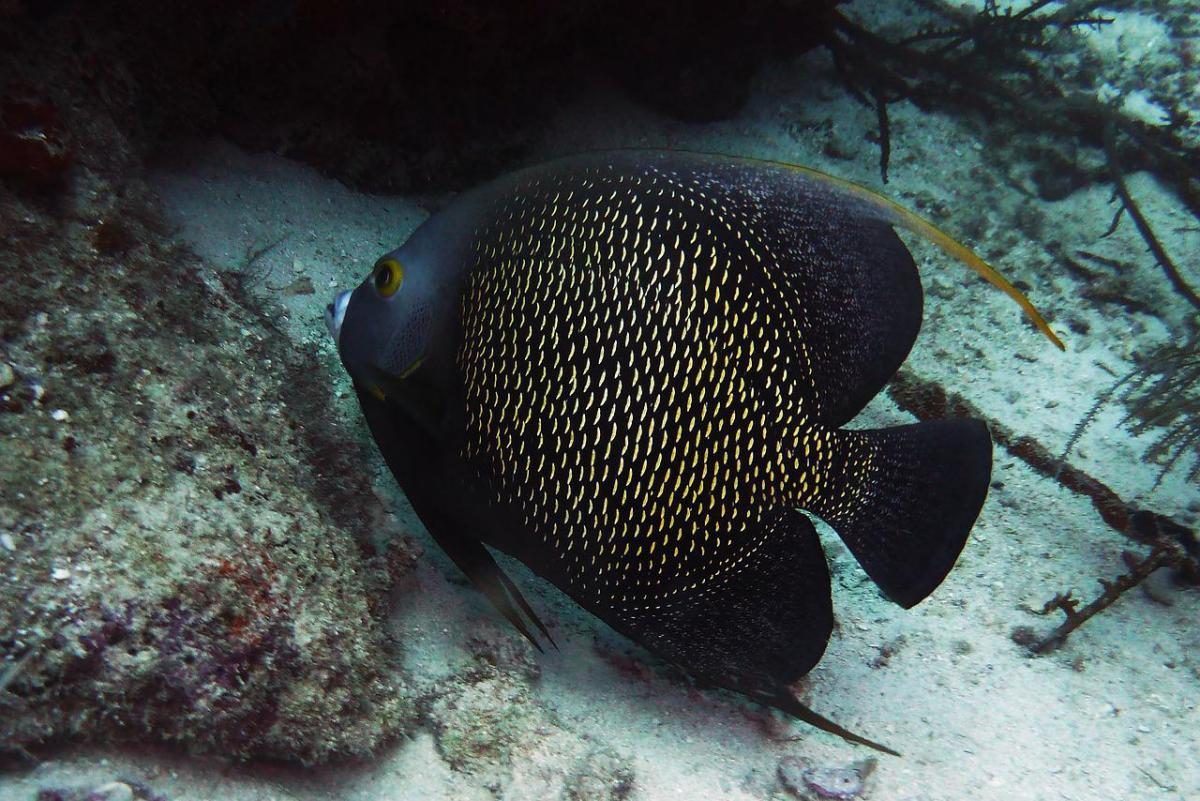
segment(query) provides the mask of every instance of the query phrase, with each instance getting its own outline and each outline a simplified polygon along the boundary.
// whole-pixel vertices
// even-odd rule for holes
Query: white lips
[[[336,296],[333,302],[327,306],[324,315],[326,325],[336,344],[338,344],[342,325],[344,320],[346,310],[352,291],[343,291]]]

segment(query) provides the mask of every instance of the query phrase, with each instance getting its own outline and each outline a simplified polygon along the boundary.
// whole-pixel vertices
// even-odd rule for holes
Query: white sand
[[[873,800],[1200,799],[1200,591],[1159,588],[1169,607],[1136,590],[1075,634],[1059,654],[1031,660],[1009,639],[1013,626],[1030,625],[1044,632],[1056,621],[1026,613],[1066,588],[1090,599],[1100,579],[1123,572],[1119,553],[1133,544],[1107,527],[1091,506],[998,448],[992,492],[960,562],[937,593],[911,612],[888,604],[831,536],[838,632],[807,685],[807,701],[832,719],[903,750],[903,759],[882,757],[866,795]],[[890,196],[923,210],[951,231],[977,230],[973,243],[1012,279],[1030,282],[1032,300],[1054,319],[1070,348],[1061,355],[1021,320],[1017,307],[941,255],[915,245],[927,295],[925,327],[908,365],[918,374],[956,390],[1003,425],[1058,449],[1100,391],[1130,366],[1130,354],[1171,337],[1160,319],[1080,302],[1080,287],[1046,252],[1050,242],[1116,256],[1137,265],[1139,297],[1176,323],[1184,313],[1127,220],[1110,240],[1099,240],[1111,217],[1107,187],[1095,187],[1054,205],[1026,198],[971,131],[949,117],[927,116],[906,105],[894,107]],[[508,567],[557,628],[561,651],[544,655],[535,694],[569,729],[616,749],[636,772],[632,799],[764,799],[778,793],[775,770],[785,754],[828,765],[846,764],[869,753],[801,725],[764,727],[762,714],[734,698],[696,693],[661,671],[637,672],[615,666],[632,649],[518,565]],[[248,251],[286,232],[290,237],[260,262],[275,286],[309,274],[318,293],[283,300],[295,337],[323,337],[319,313],[331,293],[330,280],[348,288],[380,253],[400,243],[422,216],[410,200],[358,195],[304,167],[215,143],[186,151],[155,180],[186,241],[218,264],[235,267]],[[874,128],[873,114],[849,100],[829,75],[812,77],[826,59],[818,54],[761,76],[752,105],[737,120],[709,126],[684,126],[603,93],[564,111],[547,132],[538,156],[616,145],[669,146],[797,160],[878,187],[877,152],[862,134]],[[256,766],[233,768],[156,751],[70,751],[27,776],[0,780],[0,797],[30,799],[35,787],[139,775],[171,799],[485,799],[494,793],[444,764],[427,732],[362,766],[308,773]],[[465,637],[495,619],[487,605],[451,578],[455,571],[420,531],[429,552],[396,607],[392,624],[405,646],[405,668],[430,683],[468,660]],[[1118,411],[1100,417],[1073,460],[1131,500],[1147,495],[1157,472],[1138,461],[1145,444],[1116,427]],[[1175,476],[1144,501],[1147,507],[1194,522],[1198,491]],[[1132,184],[1155,219],[1186,220],[1148,178],[1138,175]],[[1012,222],[1022,204],[1034,204],[1046,215],[1043,241],[1030,241]],[[875,401],[856,426],[909,421],[884,397]],[[828,119],[853,160],[834,161],[823,155],[822,124]],[[1198,252],[1196,236],[1164,221],[1169,246],[1184,255]],[[871,668],[881,645],[902,640],[886,667]],[[405,527],[421,530],[385,482]],[[1086,336],[1065,330],[1068,316],[1088,323]],[[327,379],[345,391],[345,378],[332,372]],[[524,797],[514,784],[505,798]]]

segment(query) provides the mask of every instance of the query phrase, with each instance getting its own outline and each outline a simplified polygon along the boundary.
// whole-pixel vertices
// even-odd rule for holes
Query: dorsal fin
[[[630,147],[622,150],[592,152],[560,159],[528,170],[539,171],[555,168],[564,163],[587,161],[602,164],[630,157],[635,164],[658,159],[659,163],[676,165],[688,161],[697,167],[717,168],[721,164],[737,164],[741,168],[758,166],[763,169],[784,170],[815,186],[823,187],[831,198],[839,199],[842,205],[853,204],[866,215],[905,229],[933,243],[944,253],[964,264],[1015,301],[1041,333],[1060,350],[1067,349],[1031,301],[997,270],[969,248],[923,217],[868,187],[810,167],[774,159],[745,156],[728,156],[723,153],[679,150],[658,150]]]
[[[921,326],[922,291],[915,264],[889,222],[870,210],[864,211],[802,174],[765,162],[664,152],[644,163],[636,159],[630,166],[614,160],[614,171],[646,175],[647,192],[669,191],[670,201],[701,233],[696,254],[685,254],[708,269],[737,271],[755,297],[746,307],[755,310],[742,324],[776,328],[790,377],[804,398],[804,413],[833,428],[850,420],[877,394],[907,356]]]
[[[797,378],[811,384],[815,416],[824,424],[837,427],[852,418],[886,383],[908,354],[920,326],[922,301],[919,278],[909,252],[892,229],[897,225],[927,238],[1014,298],[1046,336],[1059,347],[1063,345],[1029,301],[984,260],[927,221],[866,188],[805,167],[776,162],[667,151],[627,151],[587,157],[614,172],[662,176],[682,192],[687,203],[707,207],[713,218],[713,234],[748,253],[750,263],[758,263],[765,295],[778,312],[770,322],[784,329],[800,366]]]
[[[1032,302],[993,267],[967,247],[925,219],[892,200],[862,185],[804,166],[782,162],[768,161],[763,163],[776,165],[808,177],[847,199],[853,199],[878,212],[881,218],[925,238],[944,252],[967,266],[1002,291],[1016,302],[1039,330],[1060,350],[1065,350],[1065,345],[1049,326]]]

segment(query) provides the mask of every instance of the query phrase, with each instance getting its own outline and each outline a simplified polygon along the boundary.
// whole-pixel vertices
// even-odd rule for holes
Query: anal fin
[[[814,526],[802,512],[785,508],[766,513],[755,526],[743,533],[746,540],[759,540],[760,547],[744,559],[742,569],[715,583],[707,590],[627,619],[621,627],[628,635],[691,672],[699,681],[742,694],[757,703],[769,706],[846,740],[896,756],[896,751],[852,732],[809,709],[793,696],[789,687],[812,668],[824,652],[833,624],[830,578],[823,551]]]
[[[705,681],[745,693],[771,691],[787,686],[811,670],[823,654],[833,626],[830,580],[824,554],[812,523],[799,511],[784,508],[770,511],[738,537],[761,544],[741,558],[739,568],[651,607],[621,612],[621,627],[633,638]]]

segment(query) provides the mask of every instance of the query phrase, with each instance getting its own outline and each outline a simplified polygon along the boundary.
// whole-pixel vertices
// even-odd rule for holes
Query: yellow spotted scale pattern
[[[717,185],[698,174],[652,165],[641,171],[610,170],[600,163],[579,174],[535,175],[496,202],[473,235],[473,264],[462,302],[462,338],[457,360],[465,380],[467,434],[462,456],[489,482],[493,502],[511,511],[532,541],[504,547],[524,559],[536,552],[542,573],[586,605],[608,609],[626,621],[712,590],[753,558],[772,529],[758,525],[768,511],[786,507],[816,508],[845,517],[861,505],[856,482],[837,481],[849,462],[860,475],[872,470],[872,445],[846,431],[840,455],[831,445],[832,431],[813,422],[822,401],[811,374],[803,297],[790,297],[786,277],[775,273],[770,237],[760,235],[753,212],[723,204]]]

